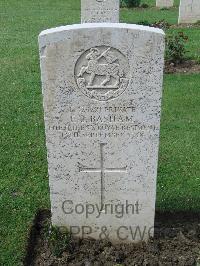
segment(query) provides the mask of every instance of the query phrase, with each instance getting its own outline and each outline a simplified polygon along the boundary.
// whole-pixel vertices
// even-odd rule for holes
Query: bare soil
[[[200,64],[193,60],[187,60],[185,61],[181,62],[183,63],[175,64],[174,63],[167,61],[165,63],[165,73],[170,74],[182,73],[189,74],[196,73],[200,73]]]
[[[131,244],[121,244],[113,245],[107,241],[100,241],[88,239],[83,240],[70,238],[69,242],[61,256],[57,257],[53,255],[44,233],[44,225],[48,220],[50,223],[50,215],[49,211],[43,211],[38,213],[31,231],[27,249],[27,255],[24,261],[24,265],[45,266],[62,266],[66,265],[73,266],[99,266],[103,265],[110,266],[128,265],[159,266],[167,266],[174,265],[185,266],[200,265],[200,213],[156,213],[155,232],[155,237],[147,243]]]
[[[178,29],[193,28],[199,28],[200,27],[200,23],[195,23],[191,24],[188,23],[184,24],[178,24],[170,25],[170,28],[174,29]]]

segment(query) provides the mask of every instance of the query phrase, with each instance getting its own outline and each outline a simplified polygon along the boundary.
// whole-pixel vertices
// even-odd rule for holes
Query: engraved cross
[[[105,177],[106,173],[127,173],[127,167],[117,168],[106,168],[104,165],[104,146],[107,144],[103,143],[100,143],[100,161],[101,163],[100,168],[95,168],[79,167],[79,172],[90,173],[100,173],[101,175],[101,211],[103,210],[105,199]]]

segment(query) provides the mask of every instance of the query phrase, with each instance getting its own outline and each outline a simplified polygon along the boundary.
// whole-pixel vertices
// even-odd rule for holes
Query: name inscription
[[[66,121],[61,124],[57,123],[52,124],[48,126],[48,130],[52,132],[59,132],[59,136],[63,138],[71,138],[84,137],[88,138],[103,137],[121,137],[125,135],[128,136],[135,134],[141,136],[148,132],[159,132],[159,128],[152,124],[144,124],[136,120],[135,112],[136,110],[135,106],[131,104],[132,105],[126,106],[118,106],[112,105],[108,106],[97,106],[93,105],[89,106],[80,106],[78,111],[70,107],[67,111],[69,114]]]

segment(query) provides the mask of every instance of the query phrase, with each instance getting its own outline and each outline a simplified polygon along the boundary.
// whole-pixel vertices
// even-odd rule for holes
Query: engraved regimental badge
[[[75,68],[75,79],[77,84],[80,89],[87,97],[101,101],[105,101],[110,100],[117,97],[125,91],[129,83],[129,66],[128,61],[124,55],[118,50],[112,47],[104,46],[99,46],[90,49],[86,51],[81,55],[77,61]]]

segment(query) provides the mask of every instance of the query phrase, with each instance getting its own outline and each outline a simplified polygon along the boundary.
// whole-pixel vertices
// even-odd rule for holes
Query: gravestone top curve
[[[144,32],[148,32],[161,34],[165,37],[165,34],[163,30],[158,28],[156,28],[140,25],[133,24],[119,23],[121,24],[113,23],[86,23],[82,24],[77,24],[62,26],[44,30],[39,34],[39,43],[40,47],[56,42],[58,42],[62,40],[66,37],[67,38],[68,31],[72,30],[89,29],[87,30],[94,28],[110,28],[123,29],[127,29],[138,30]]]

